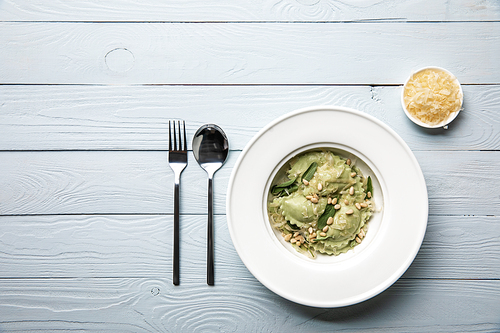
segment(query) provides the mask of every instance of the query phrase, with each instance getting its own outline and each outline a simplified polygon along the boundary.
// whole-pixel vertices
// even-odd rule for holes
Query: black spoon
[[[228,141],[227,137],[221,128],[214,124],[209,124],[201,126],[194,136],[192,143],[192,147],[195,158],[200,165],[208,173],[208,219],[207,248],[207,285],[214,285],[214,253],[213,230],[213,175],[226,161],[229,150]]]

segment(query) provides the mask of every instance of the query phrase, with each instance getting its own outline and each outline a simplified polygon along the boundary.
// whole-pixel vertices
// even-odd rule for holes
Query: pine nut
[[[334,207],[334,209],[338,210],[342,207],[341,206],[340,204],[336,204]]]
[[[321,232],[320,235],[322,237],[326,237],[326,233],[325,232]]]
[[[351,165],[351,161],[352,160],[348,159],[347,158],[346,163],[349,167]]]
[[[297,240],[296,245],[300,247],[301,243],[302,242],[298,241]]]
[[[299,232],[295,232],[293,235],[293,237],[297,237],[300,233]]]
[[[308,186],[309,184],[309,182],[305,179],[302,180],[302,181],[304,185]]]
[[[313,203],[318,203],[319,199],[318,201],[318,198],[314,197],[313,198],[309,200]]]
[[[292,234],[287,234],[284,238],[286,242],[290,241],[291,237],[292,239]]]
[[[361,239],[358,237],[355,238],[355,239],[358,244],[361,243]]]
[[[310,238],[316,238],[317,236],[317,235],[314,231],[310,236]]]
[[[345,198],[344,203],[345,205],[349,205],[349,201],[346,199]]]
[[[313,229],[311,226],[308,230],[311,235],[313,231]]]
[[[320,191],[324,188],[323,187],[321,183],[318,183],[318,187],[317,185],[318,191]]]
[[[360,229],[360,233],[359,234],[361,237],[362,239],[365,235],[365,233],[363,229]]]
[[[332,218],[334,217],[329,217],[327,220],[327,225],[329,225],[333,224],[334,219]]]
[[[353,178],[356,176],[356,172],[353,172],[349,175]]]
[[[370,198],[372,197],[372,193],[370,191],[367,193],[367,197]]]
[[[328,204],[332,204],[332,199],[333,198],[329,197],[327,203]]]
[[[332,201],[332,203],[333,205],[337,204],[338,199],[337,198],[333,198]]]
[[[307,201],[308,200],[310,200],[314,197],[310,195],[306,196]]]
[[[329,228],[329,226],[325,226],[322,230],[323,232],[327,232]]]
[[[294,238],[293,237],[290,241],[290,243],[293,243],[291,244],[296,243],[297,240]]]
[[[355,187],[351,186],[349,192],[349,193],[351,196],[354,195],[354,188]]]
[[[347,210],[349,211],[345,211],[347,212],[344,214],[349,215],[350,215],[354,213],[355,212],[351,209]]]
[[[361,210],[361,207],[360,203],[355,203],[356,208],[359,210]]]
[[[360,206],[364,208],[368,207],[368,204],[365,202],[361,203],[360,202]]]

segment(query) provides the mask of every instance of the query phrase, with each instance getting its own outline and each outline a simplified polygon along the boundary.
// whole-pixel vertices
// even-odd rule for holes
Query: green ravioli
[[[293,158],[290,162],[286,174],[288,180],[284,185],[295,188],[293,192],[285,192],[276,190],[280,186],[279,182],[273,184],[268,207],[268,212],[272,226],[280,231],[285,239],[293,244],[298,251],[309,253],[314,257],[318,252],[330,255],[338,255],[346,252],[362,241],[367,230],[367,222],[373,213],[373,202],[367,198],[367,186],[373,191],[371,180],[364,177],[359,169],[346,159],[327,150],[306,152]]]

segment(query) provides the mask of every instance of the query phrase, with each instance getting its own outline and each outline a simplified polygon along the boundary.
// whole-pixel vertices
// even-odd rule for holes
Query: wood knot
[[[151,290],[152,295],[155,296],[159,295],[160,293],[160,289],[157,287],[153,287]]]
[[[105,62],[108,68],[113,72],[122,73],[126,72],[132,68],[135,62],[135,58],[131,51],[125,48],[115,48],[107,53],[105,56]]]

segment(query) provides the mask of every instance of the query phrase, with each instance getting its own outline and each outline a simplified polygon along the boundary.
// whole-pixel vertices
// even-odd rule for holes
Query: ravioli
[[[307,253],[314,257],[319,253],[330,255],[338,255],[348,251],[360,243],[365,237],[367,230],[367,223],[372,215],[374,208],[371,198],[373,190],[370,178],[364,177],[360,169],[353,165],[350,160],[337,155],[328,150],[306,152],[291,159],[285,174],[282,179],[276,180],[270,190],[270,199],[268,205],[268,214],[273,227],[280,231],[285,240],[293,245],[298,251]]]

